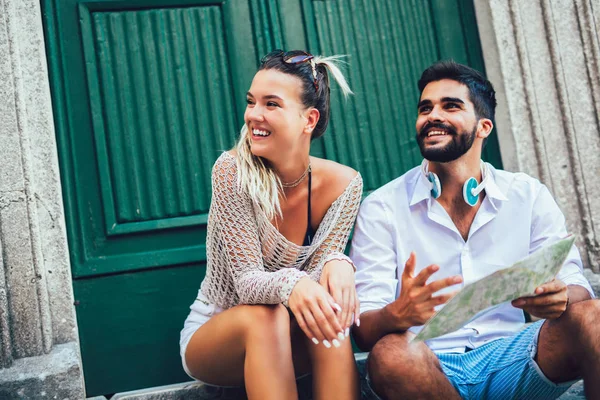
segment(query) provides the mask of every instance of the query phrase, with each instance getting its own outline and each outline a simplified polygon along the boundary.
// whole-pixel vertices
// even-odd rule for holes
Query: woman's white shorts
[[[191,374],[186,364],[185,357],[185,353],[188,343],[195,332],[213,316],[223,311],[223,309],[214,304],[211,304],[199,289],[197,298],[190,307],[191,311],[184,323],[184,326],[180,334],[180,353],[182,360],[182,364],[185,371],[189,376],[195,379]]]

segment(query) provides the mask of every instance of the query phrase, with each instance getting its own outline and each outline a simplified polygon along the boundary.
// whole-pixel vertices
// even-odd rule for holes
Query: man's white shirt
[[[430,281],[461,274],[465,283],[445,289],[439,293],[450,292],[509,266],[543,246],[566,236],[565,218],[547,188],[537,180],[523,173],[512,173],[495,169],[488,163],[489,178],[485,190],[485,197],[475,217],[465,242],[446,210],[431,196],[429,183],[417,166],[402,176],[375,191],[364,200],[358,215],[350,255],[356,267],[356,284],[362,312],[379,309],[394,301],[400,293],[402,271],[411,251],[416,253],[415,276],[430,264],[439,264],[440,270],[431,277]],[[484,313],[459,330],[426,342],[432,350],[444,352],[463,352],[466,347],[475,348],[495,339],[512,335],[522,327],[525,321],[523,311],[505,303]],[[594,298],[592,289],[582,273],[582,262],[578,251],[574,245],[557,277],[566,284],[584,286]],[[421,327],[412,327],[411,331],[417,333]]]

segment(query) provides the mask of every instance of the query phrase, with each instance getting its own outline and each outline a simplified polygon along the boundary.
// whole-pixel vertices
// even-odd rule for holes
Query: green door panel
[[[419,163],[420,155],[414,139],[415,110],[418,97],[416,82],[422,69],[439,58],[451,58],[484,69],[472,2],[467,0],[133,0],[42,0],[49,68],[84,372],[88,397],[189,380],[181,368],[178,346],[179,332],[205,272],[207,215],[210,203],[210,170],[215,159],[234,144],[243,121],[246,93],[261,56],[274,49],[305,49],[318,54],[347,54],[348,65],[343,68],[356,95],[346,101],[332,84],[332,117],[327,134],[312,145],[311,153],[350,165],[363,173],[366,192],[377,188]],[[491,137],[484,156],[500,167],[497,139]]]
[[[254,60],[257,56],[251,46],[232,50],[228,44],[248,35],[251,24],[239,15],[248,13],[247,7],[234,7],[223,1],[181,1],[180,7],[164,8],[169,2],[112,1],[87,3],[71,0],[55,4],[56,19],[64,28],[57,32],[57,46],[63,46],[62,55],[69,58],[60,65],[71,79],[64,81],[56,74],[55,93],[63,92],[66,112],[57,115],[64,123],[61,160],[64,173],[72,184],[66,185],[70,223],[78,232],[72,236],[73,274],[75,278],[184,263],[203,261],[205,257],[203,241],[210,200],[210,169],[220,152],[231,147],[237,135],[243,103],[233,99],[242,97],[254,69],[254,61],[242,69],[239,58]],[[81,39],[81,47],[72,45],[73,33]],[[154,8],[135,9],[141,5]]]
[[[190,305],[198,289],[198,283],[202,278],[204,269],[197,265],[183,265],[174,267],[103,276],[92,279],[79,279],[74,281],[74,291],[77,307],[78,322],[87,396],[127,391],[138,388],[151,387],[189,380],[182,368],[179,353],[179,334],[189,310]]]
[[[218,107],[224,104],[232,105],[232,86],[228,74],[229,65],[224,49],[224,28],[220,22],[222,14],[217,6],[170,9],[87,13],[89,9],[82,7],[83,20],[82,24],[95,136],[107,231],[109,236],[159,229],[158,221],[163,222],[162,228],[196,225],[206,216],[211,197],[204,188],[210,185],[210,149],[227,148],[226,140],[235,130],[235,122],[231,113],[219,113]],[[208,59],[228,69],[210,68],[204,61]],[[198,132],[211,132],[205,135],[197,135]]]

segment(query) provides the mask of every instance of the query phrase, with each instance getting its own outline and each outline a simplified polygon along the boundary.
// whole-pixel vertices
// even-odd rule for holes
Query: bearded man
[[[424,160],[422,164],[372,193],[361,205],[352,244],[351,257],[357,269],[356,276],[357,291],[361,304],[360,326],[354,327],[353,334],[358,346],[371,352],[368,361],[368,380],[377,395],[385,399],[405,398],[542,399],[557,398],[579,379],[583,379],[587,398],[600,399],[600,304],[582,273],[582,261],[574,245],[556,278],[536,288],[534,296],[520,298],[485,311],[457,331],[424,342],[410,342],[411,336],[463,285],[476,281],[525,257],[541,247],[566,236],[565,218],[545,185],[525,174],[502,171],[481,160],[482,149],[493,128],[496,103],[494,87],[477,70],[451,61],[435,63],[424,71],[418,84],[421,95],[417,106],[416,137]],[[526,326],[524,312],[541,320]]]

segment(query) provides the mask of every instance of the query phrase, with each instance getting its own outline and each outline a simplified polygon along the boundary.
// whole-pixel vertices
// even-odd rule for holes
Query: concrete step
[[[224,388],[216,387],[196,382],[185,382],[182,383],[133,391],[116,394],[110,400],[228,400],[237,400],[246,398],[243,388]],[[365,378],[366,370],[366,360],[368,353],[357,353],[355,356],[361,380],[361,400],[376,400],[375,396],[366,384]],[[579,381],[562,396],[561,395],[560,400],[585,400],[583,389],[583,382]],[[312,400],[311,387],[311,381],[310,376],[302,378],[298,381],[299,400]],[[87,399],[90,400],[106,400],[103,396]]]

